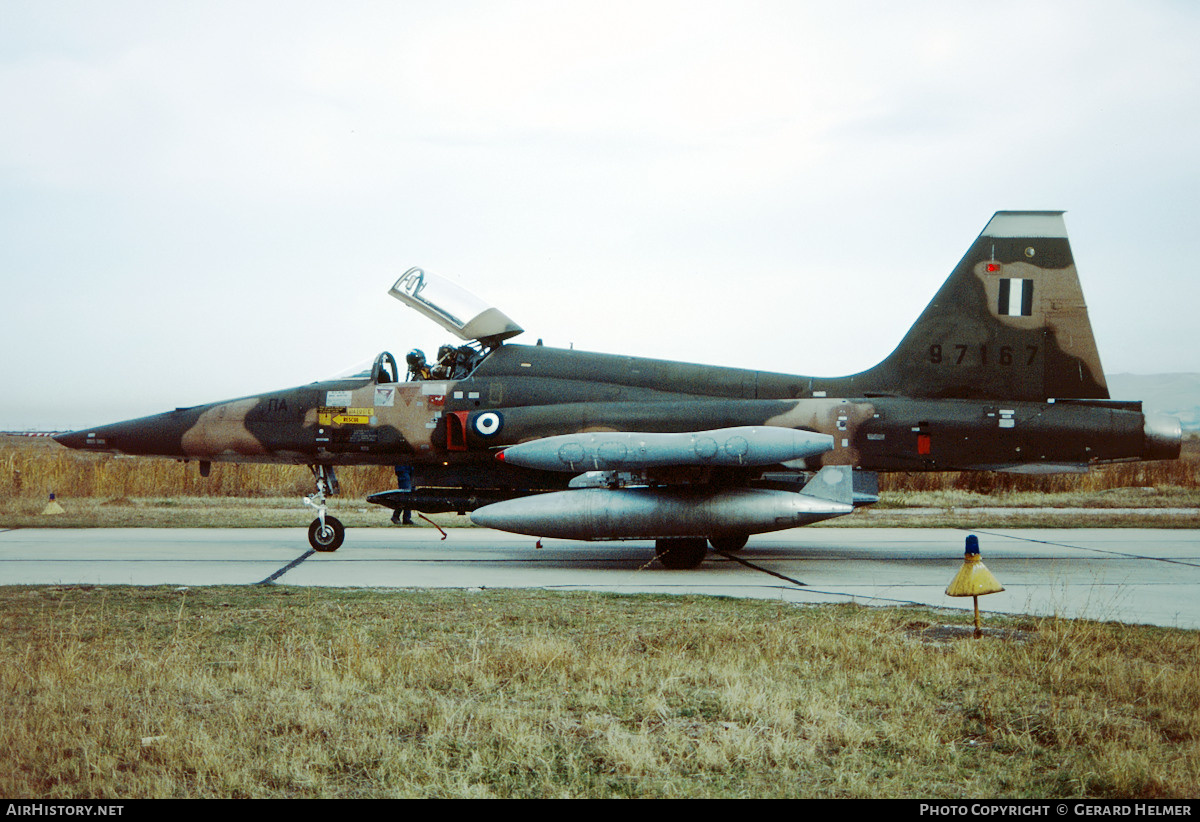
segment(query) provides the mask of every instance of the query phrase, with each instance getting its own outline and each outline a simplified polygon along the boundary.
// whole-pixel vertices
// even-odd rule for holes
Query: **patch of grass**
[[[210,478],[201,478],[195,466],[162,459],[133,459],[70,451],[48,439],[0,435],[0,527],[304,527],[313,519],[312,510],[300,505],[300,498],[314,491],[310,472],[303,466],[213,464]],[[1126,509],[1200,508],[1200,438],[1188,437],[1179,461],[1104,466],[1084,475],[1027,476],[986,472],[880,474],[881,500],[874,508],[826,523],[830,527],[1077,527],[1069,518],[1032,512],[1013,515],[971,510],[986,508],[1053,508]],[[331,500],[331,511],[349,527],[388,526],[389,511],[364,502],[367,494],[394,487],[395,473],[388,467],[354,466],[338,469],[343,494]],[[1089,527],[1197,527],[1200,517],[1116,513],[1087,517]],[[935,519],[889,515],[889,509],[939,509]],[[45,518],[41,513],[52,490],[67,513]],[[470,524],[468,519],[451,514],[430,517],[444,527]]]
[[[313,510],[302,505],[299,498],[232,498],[228,497],[132,498],[109,498],[58,499],[65,513],[43,517],[46,500],[17,500],[0,507],[0,528],[100,528],[113,527],[194,528],[211,527],[234,528],[304,528],[315,518]],[[1155,508],[1115,511],[1095,506],[1085,515],[1066,515],[1034,508],[998,511],[988,506],[945,506],[942,498],[923,499],[923,495],[912,495],[904,506],[888,505],[886,494],[884,504],[858,510],[852,515],[819,523],[808,527],[1031,528],[1107,527],[1140,528],[1200,528],[1200,514],[1193,512],[1182,513],[1168,512],[1157,513]],[[391,527],[389,510],[360,499],[332,498],[329,509],[347,528]],[[449,513],[428,516],[442,528],[474,527],[468,517]],[[429,523],[414,514],[415,527],[432,527]]]
[[[1193,512],[1155,514],[1153,510],[1122,512],[1091,511],[1083,514],[1036,510],[995,511],[965,508],[949,510],[927,509],[882,510],[876,509],[862,509],[847,517],[839,518],[807,527],[852,528],[872,527],[879,528],[952,528],[965,529],[1002,528],[1006,529],[1109,528],[1171,529],[1200,527],[1200,514]]]
[[[65,498],[228,497],[256,498],[295,497],[313,493],[314,483],[309,468],[298,465],[212,463],[210,477],[201,477],[196,464],[161,458],[135,458],[69,450],[50,439],[0,435],[0,500],[21,499],[46,501],[50,492]],[[370,493],[395,487],[393,468],[377,466],[349,466],[337,470],[342,491],[348,497],[363,498]]]
[[[769,601],[504,591],[346,591],[265,586],[248,588],[0,588],[0,795],[34,797],[336,797],[349,796],[648,797],[1191,797],[1200,792],[1200,636],[1196,632],[1074,621],[988,618],[1008,630],[978,642],[937,627],[949,617],[919,608],[799,607]]]
[[[0,528],[105,528],[109,527],[192,528],[214,527],[227,528],[304,528],[315,518],[314,510],[303,505],[298,497],[288,498],[187,497],[175,498],[105,498],[59,499],[64,514],[43,516],[46,500],[21,500],[8,503],[0,511]],[[349,527],[391,527],[389,509],[358,500],[337,497],[329,500],[329,512]],[[473,527],[468,517],[451,514],[431,514],[428,518],[442,527]],[[415,514],[413,524],[417,527],[433,527]]]
[[[301,496],[313,492],[312,476],[305,466],[213,463],[211,477],[201,478],[195,465],[166,459],[117,457],[110,455],[71,451],[48,439],[0,435],[0,499],[46,500],[50,492],[66,498],[227,497],[260,498]],[[1096,494],[1125,488],[1141,494],[1146,489],[1156,489],[1159,493],[1186,494],[1193,500],[1200,496],[1200,439],[1190,434],[1184,441],[1180,460],[1100,466],[1085,474],[1020,475],[991,472],[933,472],[880,474],[880,487],[886,496],[933,492],[960,495],[968,500],[981,496],[1019,498],[1021,494],[1048,495],[1073,495],[1094,499]],[[387,466],[348,466],[338,470],[343,493],[350,498],[364,498],[370,493],[395,487],[394,471]]]
[[[880,475],[880,490],[886,492],[952,492],[991,496],[1028,494],[1045,495],[1092,495],[1117,489],[1183,489],[1194,491],[1200,487],[1200,435],[1189,433],[1182,441],[1180,459],[1168,461],[1134,462],[1098,466],[1083,474],[1066,473],[1037,475],[991,472],[899,472]]]
[[[1161,488],[1125,487],[1094,491],[1075,491],[1058,493],[1029,491],[1002,491],[987,494],[961,490],[914,491],[910,490],[884,491],[874,509],[925,508],[1040,508],[1044,507],[1105,509],[1122,508],[1154,509],[1159,508],[1200,508],[1200,488],[1166,486]]]

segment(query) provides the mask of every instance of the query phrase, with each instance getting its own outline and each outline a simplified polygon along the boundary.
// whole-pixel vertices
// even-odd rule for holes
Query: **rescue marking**
[[[321,407],[318,410],[318,424],[323,425],[371,425],[375,419],[373,408]]]

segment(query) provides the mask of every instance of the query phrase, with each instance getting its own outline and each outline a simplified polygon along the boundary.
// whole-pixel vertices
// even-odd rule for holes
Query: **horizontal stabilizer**
[[[851,466],[825,466],[804,487],[800,493],[806,496],[853,506],[854,494],[852,470]]]

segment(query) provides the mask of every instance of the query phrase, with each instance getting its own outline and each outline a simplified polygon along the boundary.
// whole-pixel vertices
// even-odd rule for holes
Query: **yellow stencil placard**
[[[322,425],[369,425],[374,417],[374,409],[370,408],[340,407],[318,407],[318,423]]]

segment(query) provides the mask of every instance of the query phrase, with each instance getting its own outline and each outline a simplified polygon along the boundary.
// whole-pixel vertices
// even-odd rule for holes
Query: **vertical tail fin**
[[[841,394],[900,393],[912,397],[994,399],[1039,401],[1049,398],[1108,399],[1108,391],[1061,212],[1041,211],[996,213],[895,351],[878,366],[846,379],[851,385],[836,388]]]

